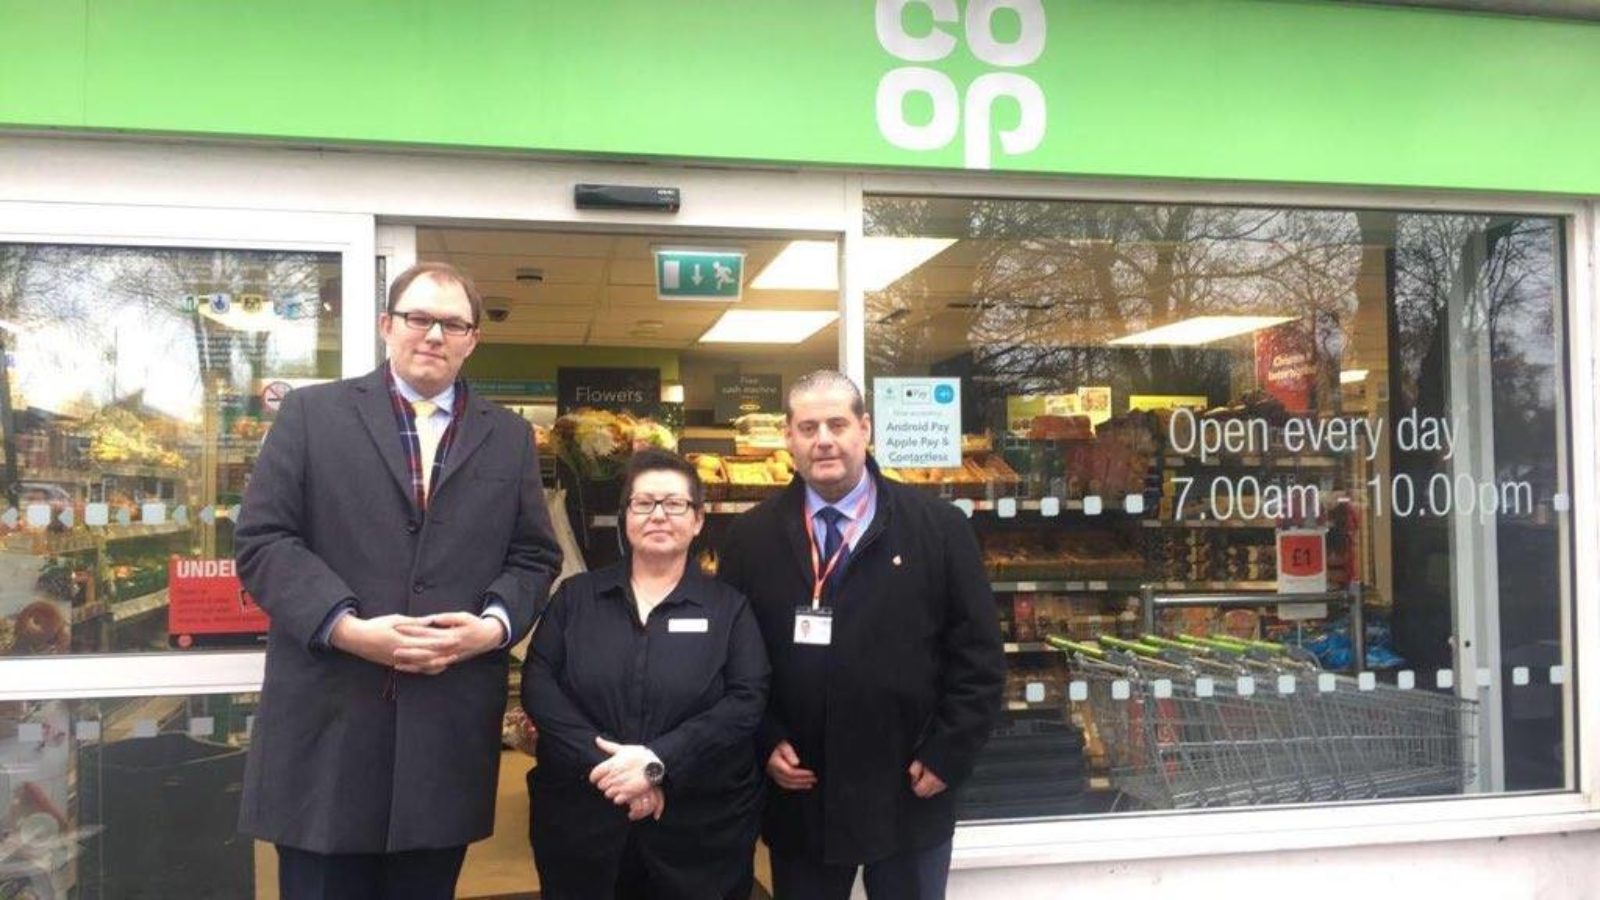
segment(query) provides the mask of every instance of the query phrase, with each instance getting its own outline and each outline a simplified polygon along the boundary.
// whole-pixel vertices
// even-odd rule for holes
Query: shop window
[[[0,476],[0,656],[117,652],[254,645],[264,640],[265,620],[233,577],[233,526],[255,455],[287,390],[339,376],[339,256],[334,254],[17,244],[0,244],[0,431],[4,437]]]
[[[990,571],[1009,661],[1005,717],[962,797],[966,819],[1448,796],[1572,788],[1571,642],[1561,623],[1571,601],[1562,221],[1539,216],[882,197],[867,199],[860,266],[917,251],[921,264],[866,297],[867,386],[875,421],[875,454],[888,475],[946,497],[967,509]],[[904,437],[929,416],[958,420],[960,434],[933,448]],[[913,401],[944,389],[949,408],[931,412]]]
[[[195,896],[246,897],[257,896],[257,850],[253,840],[235,833],[245,758],[256,695],[210,695],[8,702],[0,707],[0,831],[8,836],[0,863],[0,896],[114,898]],[[275,895],[274,864],[263,872]]]

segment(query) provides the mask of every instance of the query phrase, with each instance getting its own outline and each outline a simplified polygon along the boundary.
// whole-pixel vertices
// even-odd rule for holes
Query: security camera
[[[506,321],[509,317],[511,310],[506,306],[497,306],[486,306],[485,311],[486,316],[491,322],[500,323]]]

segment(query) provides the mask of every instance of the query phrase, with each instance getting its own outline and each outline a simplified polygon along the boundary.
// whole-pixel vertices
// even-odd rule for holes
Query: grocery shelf
[[[1246,454],[1242,455],[1222,454],[1210,454],[1204,461],[1198,456],[1167,454],[1162,457],[1163,464],[1168,467],[1195,465],[1210,467],[1245,466],[1252,467],[1301,468],[1336,468],[1352,457],[1343,457],[1308,454]]]
[[[1003,645],[1004,653],[1013,654],[1047,652],[1060,652],[1055,648],[1045,642],[1008,642]]]
[[[1042,512],[1044,499],[1055,499],[1060,512],[1084,512],[1086,503],[1081,499],[1073,500],[1062,500],[1058,498],[1003,498],[1013,500],[1017,512]],[[999,512],[1002,505],[1002,499],[975,499],[967,501],[972,503],[975,512]],[[1101,507],[1103,512],[1124,512],[1124,499],[1119,497],[1102,499]],[[1143,515],[1154,510],[1155,504],[1146,501],[1143,510],[1132,515]],[[962,498],[947,498],[954,502]]]
[[[713,500],[706,503],[706,514],[736,514],[754,509],[761,500]],[[1010,498],[1016,502],[1016,512],[1040,512],[1043,508],[1043,501],[1038,498]],[[998,500],[965,500],[973,505],[973,512],[998,512],[1002,503]],[[1060,512],[1083,512],[1083,500],[1058,500]],[[1108,500],[1100,505],[1107,512],[1122,512],[1123,500],[1117,500]],[[950,503],[964,499],[959,496],[946,496]],[[1154,504],[1146,503],[1146,512],[1154,508]]]
[[[1008,711],[1020,711],[1039,710],[1060,711],[1066,703],[1061,700],[1054,701],[1044,701],[1036,703],[1031,703],[1024,701],[1007,701],[1004,708]]]
[[[71,611],[71,624],[76,625],[84,624],[110,612],[110,610],[102,603],[96,602],[73,607]]]
[[[219,450],[216,456],[216,463],[224,465],[253,465],[259,455],[259,448],[247,450],[236,449]]]
[[[704,511],[708,514],[739,514],[754,508],[762,501],[710,501],[705,504]]]
[[[105,544],[192,532],[194,524],[170,522],[157,525],[132,524],[128,525],[90,526],[86,529],[58,535],[43,534],[39,532],[21,532],[7,537],[6,543],[7,549],[38,554],[61,554],[93,549]]]
[[[120,623],[128,621],[167,607],[169,603],[169,592],[167,587],[129,600],[111,604],[111,614],[114,622]]]
[[[1250,581],[1148,581],[1135,579],[1115,580],[1053,580],[991,581],[991,590],[1000,593],[1061,592],[1091,593],[1096,592],[1140,592],[1147,584],[1157,591],[1176,592],[1253,592],[1274,593],[1277,588],[1276,580]]]
[[[1159,581],[1150,583],[1155,591],[1172,592],[1238,592],[1242,593],[1255,592],[1276,594],[1277,588],[1277,580],[1263,580],[1259,581]]]
[[[186,478],[185,470],[124,463],[95,463],[93,469],[33,468],[24,469],[23,476],[26,481],[86,484],[96,483],[104,476],[153,478],[164,480],[178,480]]]
[[[752,509],[762,501],[756,500],[741,501],[707,501],[704,511],[708,514],[738,514]],[[974,512],[998,512],[1002,505],[1001,499],[974,499],[946,497],[949,502],[971,502]],[[1017,512],[1041,513],[1044,505],[1042,498],[1005,498],[1013,500]],[[1059,512],[1084,512],[1084,500],[1058,500]],[[1101,509],[1105,512],[1122,512],[1124,504],[1121,498],[1103,501]],[[1145,512],[1153,511],[1154,503],[1146,503]]]
[[[135,737],[135,726],[140,722],[154,723],[157,734],[164,730],[172,730],[168,726],[182,716],[187,706],[187,697],[174,695],[134,698],[114,703],[102,716],[102,741],[109,743]]]
[[[991,590],[1003,593],[1021,593],[1045,591],[1052,592],[1138,592],[1146,582],[1138,579],[1121,579],[1119,580],[1035,580],[991,581]]]

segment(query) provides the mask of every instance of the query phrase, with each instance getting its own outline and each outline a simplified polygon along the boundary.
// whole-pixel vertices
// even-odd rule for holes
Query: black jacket
[[[954,832],[954,790],[969,774],[999,712],[1004,684],[1004,658],[995,605],[976,539],[962,513],[947,501],[882,478],[871,459],[867,464],[878,490],[875,516],[851,556],[833,602],[832,645],[821,647],[793,643],[795,609],[809,603],[813,578],[804,518],[804,483],[797,478],[784,493],[757,506],[732,525],[721,555],[720,576],[748,597],[764,636],[773,668],[771,699],[757,749],[762,763],[781,739],[793,743],[804,767],[817,771],[820,785],[809,791],[789,792],[770,784],[763,833],[772,848],[832,864],[862,864],[941,843]],[[953,789],[923,801],[911,792],[907,767],[918,758]]]
[[[748,747],[766,704],[769,667],[760,635],[745,599],[729,586],[690,571],[641,627],[628,586],[627,560],[567,580],[553,598],[536,631],[523,672],[522,704],[539,731],[538,764],[528,777],[532,800],[531,839],[547,896],[606,896],[631,828],[648,866],[657,897],[720,898],[749,868],[758,826],[762,781]],[[590,770],[607,757],[594,745],[597,734],[622,743],[647,745],[664,761],[666,809],[662,819],[628,823],[625,808],[614,805],[587,781]]]

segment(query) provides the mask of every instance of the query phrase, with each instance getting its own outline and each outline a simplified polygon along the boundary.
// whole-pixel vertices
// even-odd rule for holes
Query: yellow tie
[[[432,420],[432,415],[438,408],[436,404],[427,400],[416,400],[411,403],[415,417],[415,425],[421,457],[420,461],[423,483],[423,497],[427,497],[431,490],[431,477],[440,437]]]

